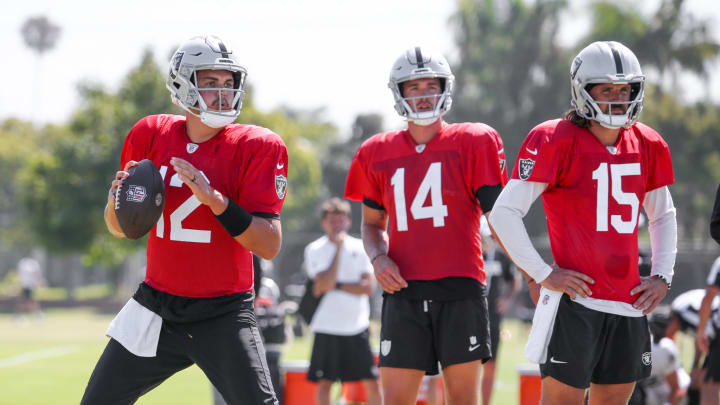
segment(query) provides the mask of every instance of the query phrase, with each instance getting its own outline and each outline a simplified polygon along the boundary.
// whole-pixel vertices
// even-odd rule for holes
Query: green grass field
[[[107,341],[104,332],[111,319],[112,315],[100,315],[88,309],[47,311],[44,321],[30,319],[26,324],[18,324],[12,315],[0,314],[0,405],[53,405],[78,404],[90,374]],[[503,340],[501,344],[493,405],[517,405],[519,380],[517,366],[526,363],[523,354],[525,343],[529,330],[526,325],[510,320],[503,323]],[[138,401],[142,405],[212,405],[212,397],[210,384],[201,371],[194,366],[177,374]],[[284,355],[285,360],[309,359],[311,338],[296,339],[287,349]],[[681,353],[686,354],[691,344],[681,340],[679,344]],[[687,365],[688,360],[684,355],[683,364]]]

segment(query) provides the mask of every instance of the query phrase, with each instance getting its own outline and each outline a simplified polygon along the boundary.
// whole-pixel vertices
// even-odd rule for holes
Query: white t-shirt
[[[41,271],[39,262],[33,258],[28,257],[21,259],[18,263],[18,277],[22,288],[34,289],[39,286],[41,278]]]
[[[329,290],[323,297],[313,317],[310,327],[313,332],[345,336],[355,335],[364,331],[369,327],[369,297],[365,295],[358,295],[339,290]],[[372,274],[372,266],[364,250],[362,240],[348,236],[343,243],[338,263],[337,282],[342,283],[355,283],[360,281],[364,273]],[[309,277],[314,278],[317,274],[329,269],[336,252],[336,246],[326,235],[309,244],[305,249],[305,266]]]

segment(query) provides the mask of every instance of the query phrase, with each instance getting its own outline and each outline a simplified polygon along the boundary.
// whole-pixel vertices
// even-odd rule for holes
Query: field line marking
[[[77,350],[80,345],[75,344],[73,345],[68,345],[34,351],[29,352],[6,358],[0,358],[0,368],[16,366],[38,360],[62,356]]]

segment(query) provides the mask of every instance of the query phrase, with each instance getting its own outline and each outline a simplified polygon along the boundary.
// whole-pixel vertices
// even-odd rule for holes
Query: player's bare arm
[[[123,180],[129,176],[128,170],[132,167],[138,165],[138,162],[132,160],[127,162],[123,170],[116,172],[114,179],[111,183],[111,187],[108,192],[108,201],[105,208],[104,217],[107,228],[112,235],[119,238],[125,236],[117,220],[114,208],[117,189],[123,182]]]
[[[709,349],[709,340],[706,331],[707,323],[710,317],[712,306],[712,302],[715,297],[720,291],[719,287],[712,285],[706,287],[705,295],[699,310],[699,322],[697,330],[696,342],[698,348],[701,352],[706,354]]]
[[[273,218],[263,218],[256,216],[252,216],[252,220],[248,228],[239,235],[235,236],[235,240],[242,244],[245,248],[268,260],[274,258],[280,250],[282,240],[280,220]],[[222,214],[228,207],[229,199],[209,184],[200,171],[184,159],[173,157],[170,162],[182,182],[187,185],[202,204],[207,205],[216,216]]]
[[[358,295],[372,295],[374,284],[372,278],[370,274],[367,273],[362,275],[362,277],[360,281],[353,283],[343,283],[337,286],[337,289],[353,294]]]
[[[400,290],[408,285],[401,275],[399,269],[396,264],[387,254],[388,250],[387,220],[387,213],[383,210],[379,210],[371,208],[363,204],[362,209],[362,237],[364,246],[369,258],[371,259],[376,279],[383,290],[391,294]]]
[[[632,289],[630,294],[633,295],[641,293],[633,305],[635,309],[643,310],[643,315],[646,315],[653,311],[665,296],[668,290],[668,286],[667,283],[657,276],[651,276],[647,277],[641,277],[641,284]]]
[[[333,235],[328,235],[328,239],[336,245],[336,252],[328,269],[317,274],[314,279],[313,290],[313,294],[317,297],[335,288],[337,283],[337,277],[339,257],[346,236],[348,235],[343,231]]]

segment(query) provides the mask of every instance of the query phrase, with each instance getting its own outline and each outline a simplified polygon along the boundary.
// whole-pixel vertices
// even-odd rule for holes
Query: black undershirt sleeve
[[[379,203],[373,200],[366,197],[363,197],[363,204],[369,207],[377,210],[381,210],[385,211],[385,207]]]
[[[476,190],[475,195],[480,205],[483,212],[486,213],[491,211],[494,205],[494,204],[502,190],[502,185],[498,184],[499,185],[487,186],[488,185],[482,186]]]

